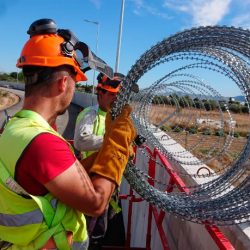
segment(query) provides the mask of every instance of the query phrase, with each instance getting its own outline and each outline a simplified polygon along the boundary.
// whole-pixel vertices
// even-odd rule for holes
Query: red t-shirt
[[[26,191],[34,195],[44,195],[49,192],[43,185],[50,181],[70,167],[76,160],[75,156],[70,149],[67,143],[60,138],[52,134],[48,133],[42,133],[33,139],[33,141],[27,146],[17,164],[16,169],[15,179]]]

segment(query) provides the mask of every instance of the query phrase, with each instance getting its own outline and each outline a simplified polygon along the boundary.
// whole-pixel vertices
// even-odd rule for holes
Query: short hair
[[[53,81],[57,75],[57,73],[63,70],[70,71],[68,72],[75,75],[73,68],[67,65],[61,65],[63,66],[53,67],[33,66],[25,66],[23,67],[23,71],[25,86],[25,96],[29,96],[33,91],[37,91],[39,89],[48,88]]]

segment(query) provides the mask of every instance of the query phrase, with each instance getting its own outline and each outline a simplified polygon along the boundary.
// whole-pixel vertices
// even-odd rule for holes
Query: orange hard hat
[[[76,81],[86,81],[87,77],[80,68],[80,66],[77,61],[75,55],[74,57],[75,51],[73,56],[68,56],[62,53],[61,45],[65,42],[64,38],[56,34],[39,34],[33,36],[27,41],[22,50],[20,57],[18,58],[16,66],[19,68],[26,66],[38,66],[51,67],[55,67],[63,65],[67,65],[72,66],[76,74]]]
[[[114,73],[114,77],[111,79],[109,78],[105,75],[101,73],[97,76],[98,83],[97,88],[98,89],[103,89],[113,93],[118,93],[121,87],[122,83],[122,80],[126,77],[123,74],[119,73]]]

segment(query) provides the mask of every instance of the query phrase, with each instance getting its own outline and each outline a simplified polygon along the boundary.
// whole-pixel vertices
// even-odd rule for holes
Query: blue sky
[[[66,28],[70,29],[77,35],[79,39],[85,42],[95,51],[97,26],[91,23],[84,22],[84,19],[96,21],[100,23],[98,50],[98,55],[114,68],[115,66],[117,41],[118,33],[121,4],[121,0],[29,0],[0,0],[0,29],[2,32],[0,42],[1,49],[0,72],[9,72],[16,71],[15,64],[23,45],[28,38],[26,32],[30,24],[37,19],[44,18],[51,18],[55,20],[59,28]],[[142,53],[158,42],[167,37],[185,29],[199,26],[212,25],[223,25],[250,28],[250,0],[142,0],[126,0],[123,25],[123,32],[120,59],[119,71],[126,74]],[[235,88],[230,91],[229,89],[227,95],[235,94]],[[92,81],[90,75],[88,80]]]

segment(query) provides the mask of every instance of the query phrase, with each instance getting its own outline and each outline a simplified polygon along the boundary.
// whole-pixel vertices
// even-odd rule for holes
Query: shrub
[[[236,138],[240,137],[240,133],[238,132],[234,132],[233,136]]]
[[[171,129],[167,126],[164,125],[159,128],[163,131],[169,131]]]
[[[216,136],[220,136],[221,137],[225,135],[224,130],[220,129],[221,130],[217,130],[215,133]]]
[[[241,107],[239,103],[233,103],[229,105],[229,110],[235,113],[240,113],[241,111]]]
[[[178,126],[177,126],[173,128],[173,132],[177,132],[178,133],[183,131],[183,128],[182,128]]]
[[[188,130],[189,133],[192,134],[197,134],[197,128],[193,127],[190,127]]]
[[[206,130],[203,130],[202,134],[205,135],[212,135],[212,131],[208,128],[204,129]]]

